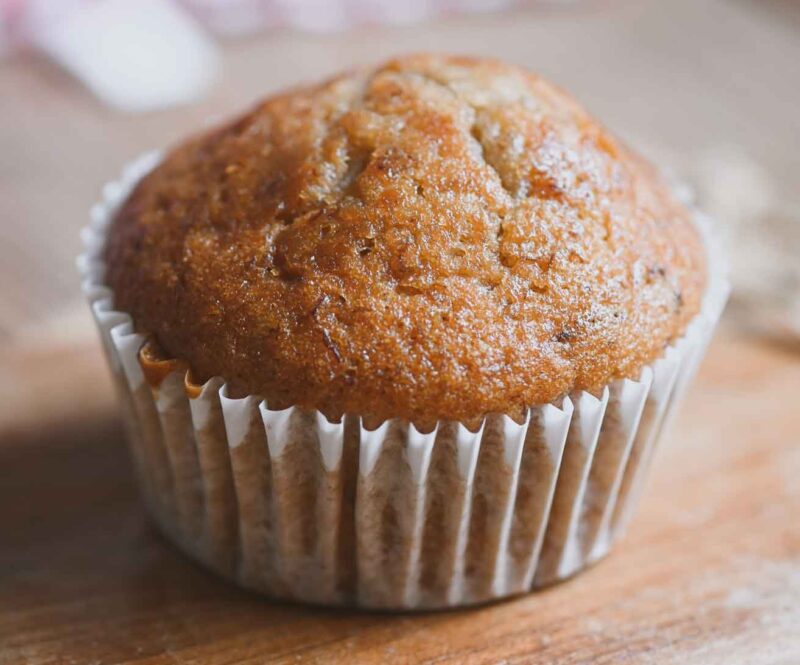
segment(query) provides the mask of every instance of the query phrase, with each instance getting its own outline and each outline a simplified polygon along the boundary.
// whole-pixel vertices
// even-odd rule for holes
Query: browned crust
[[[235,393],[260,393],[275,407],[295,404],[337,416],[342,413],[430,422],[442,418],[470,421],[488,412],[520,413],[523,406],[548,402],[573,389],[597,390],[614,378],[634,376],[680,334],[698,310],[706,276],[703,246],[686,212],[653,170],[589,117],[571,98],[537,76],[495,61],[422,55],[408,57],[268,99],[235,121],[180,145],[136,189],[114,219],[107,246],[108,276],[118,307],[131,313],[139,329],[153,333],[168,355],[187,360],[195,377],[223,376]]]

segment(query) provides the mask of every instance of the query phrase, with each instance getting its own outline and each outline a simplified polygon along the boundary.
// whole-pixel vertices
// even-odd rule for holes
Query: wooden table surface
[[[661,449],[643,507],[618,551],[582,576],[538,594],[475,610],[419,615],[393,615],[307,609],[270,603],[218,581],[165,544],[146,520],[136,494],[106,372],[71,263],[79,247],[77,232],[100,185],[139,151],[168,143],[211,116],[229,113],[272,89],[402,51],[429,49],[491,54],[536,68],[573,91],[608,124],[635,143],[685,157],[726,142],[739,145],[766,167],[787,199],[799,194],[800,6],[792,0],[589,0],[570,9],[446,21],[439,24],[325,36],[273,34],[223,45],[224,75],[207,98],[191,107],[128,117],[105,109],[55,67],[27,55],[0,63],[0,474],[0,663],[417,663],[742,663],[798,665],[800,648],[800,349],[747,337],[729,322],[715,342],[668,444]]]

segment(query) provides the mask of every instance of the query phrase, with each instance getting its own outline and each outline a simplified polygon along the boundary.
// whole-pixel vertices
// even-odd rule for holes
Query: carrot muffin
[[[271,97],[243,115],[175,147],[135,185],[121,203],[109,202],[92,258],[104,266],[96,281],[111,293],[105,310],[126,314],[136,332],[139,372],[122,358],[123,392],[147,387],[146,400],[164,401],[164,378],[180,375],[172,389],[196,431],[215,419],[230,506],[230,575],[242,581],[244,498],[231,441],[258,420],[266,465],[258,496],[271,506],[263,520],[265,560],[276,572],[269,582],[243,582],[277,595],[328,603],[351,602],[386,607],[443,606],[500,597],[572,573],[607,548],[631,485],[689,363],[680,341],[708,337],[720,305],[704,305],[714,280],[705,243],[691,211],[678,201],[656,170],[591,118],[572,98],[535,74],[492,60],[416,54]],[[282,460],[307,491],[287,505],[274,476]],[[324,559],[331,581],[322,596],[299,581]],[[199,486],[205,479],[200,439],[190,427],[181,451],[200,460],[193,468]],[[172,452],[161,462],[173,466],[165,503],[176,502],[182,475]],[[284,552],[286,520],[303,522],[305,541]],[[318,532],[321,506],[334,502],[338,511],[324,527],[338,534],[332,543]],[[212,499],[205,490],[198,499],[198,531],[208,530]],[[183,517],[162,505],[166,531],[181,531]],[[178,539],[204,561],[207,548],[186,534]],[[130,413],[141,446],[144,407]],[[277,414],[289,414],[284,429],[273,425]],[[112,357],[121,346],[108,329]],[[302,559],[302,574],[285,573]],[[549,575],[536,572],[549,559]],[[231,411],[247,402],[243,415]]]

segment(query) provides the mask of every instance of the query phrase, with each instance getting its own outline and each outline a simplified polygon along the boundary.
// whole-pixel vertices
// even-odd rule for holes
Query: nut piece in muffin
[[[116,307],[131,314],[138,329],[151,334],[165,356],[187,362],[195,379],[223,376],[233,394],[259,394],[274,408],[296,405],[320,410],[333,419],[348,412],[376,421],[400,416],[426,427],[443,418],[472,424],[491,411],[519,417],[527,406],[546,403],[577,389],[598,391],[615,378],[634,377],[676,340],[699,309],[706,279],[704,246],[689,216],[654,169],[600,126],[569,96],[536,75],[497,61],[418,54],[269,98],[233,122],[196,137],[171,151],[140,183],[113,219],[105,254]]]

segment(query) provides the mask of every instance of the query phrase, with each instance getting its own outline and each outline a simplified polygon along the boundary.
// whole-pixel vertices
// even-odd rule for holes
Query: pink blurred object
[[[167,0],[186,10],[212,32],[228,35],[248,34],[267,29],[285,27],[310,31],[336,31],[363,24],[407,24],[442,16],[475,13],[487,13],[534,5],[558,5],[575,4],[581,0]],[[33,35],[30,23],[30,14],[41,14],[42,5],[53,15],[63,16],[104,0],[0,0],[0,54],[31,42]],[[129,1],[135,7],[140,3],[136,0]]]
[[[493,12],[530,5],[573,4],[581,0],[0,0],[0,56],[22,48],[32,48],[44,53],[77,78],[106,104],[125,111],[146,111],[194,101],[209,87],[218,69],[218,51],[209,33],[238,36],[278,27],[313,32],[334,32],[360,25],[411,24],[446,15]]]
[[[447,15],[498,12],[506,9],[537,5],[573,4],[581,0],[180,0],[206,25],[214,32],[231,35],[251,33],[266,29],[286,27],[312,32],[333,32],[360,25],[377,25],[410,24]]]

